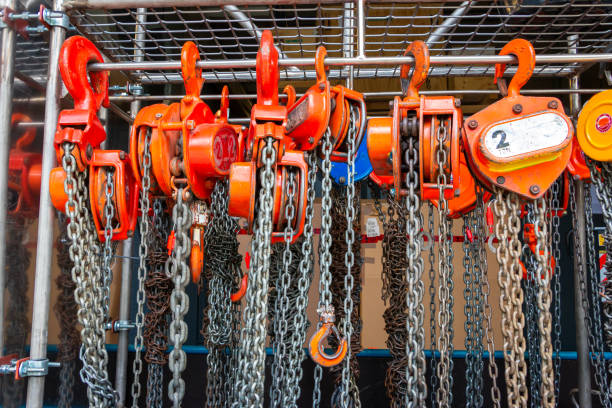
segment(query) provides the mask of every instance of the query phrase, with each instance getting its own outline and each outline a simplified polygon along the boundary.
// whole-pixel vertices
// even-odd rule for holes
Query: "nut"
[[[498,176],[496,180],[498,184],[504,184],[505,182],[505,177],[501,176]]]
[[[531,185],[529,189],[529,190],[532,195],[535,195],[539,193],[540,191],[540,187],[537,185]]]
[[[553,100],[548,103],[548,108],[551,109],[557,109],[558,107],[558,102],[555,100]]]
[[[468,122],[468,127],[473,130],[477,128],[478,126],[478,122],[475,120],[473,119]]]
[[[521,104],[516,104],[512,107],[512,111],[516,114],[520,114],[522,112],[523,108]]]

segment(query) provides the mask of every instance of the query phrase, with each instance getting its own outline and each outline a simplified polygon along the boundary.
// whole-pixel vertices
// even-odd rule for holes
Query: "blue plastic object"
[[[354,180],[356,182],[367,178],[372,171],[372,167],[367,150],[367,138],[363,137],[361,142],[357,151],[355,162],[355,175]],[[347,185],[348,177],[348,166],[346,163],[338,162],[332,162],[331,176],[335,183],[345,186]]]

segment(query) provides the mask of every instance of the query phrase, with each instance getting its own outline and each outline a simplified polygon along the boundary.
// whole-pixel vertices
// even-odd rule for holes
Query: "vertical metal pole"
[[[122,273],[121,283],[119,319],[126,321],[130,319],[131,269],[132,238],[128,238],[123,244]],[[119,332],[118,342],[116,372],[115,387],[119,395],[119,405],[124,407],[126,398],[129,337],[129,331],[124,331]],[[134,58],[136,62],[144,61],[144,50],[145,30],[143,25],[146,21],[146,8],[137,8],[137,22],[140,23],[136,26]],[[130,113],[133,118],[141,108],[141,101],[135,99],[130,106]]]
[[[591,378],[589,356],[587,327],[585,321],[586,312],[583,307],[582,294],[580,290],[580,270],[586,266],[578,264],[578,259],[586,259],[585,207],[584,190],[585,186],[583,180],[574,180],[575,189],[576,213],[572,215],[578,218],[576,220],[577,231],[574,231],[575,251],[580,251],[581,256],[574,255],[574,291],[576,334],[576,339],[578,374],[579,407],[584,408],[590,408],[592,404],[591,397]],[[576,93],[570,95],[570,113],[575,119],[580,110],[580,94]],[[569,48],[569,53],[577,53],[577,35],[568,36]],[[579,76],[575,75],[570,78],[570,89],[579,89]]]
[[[31,340],[30,356],[33,361],[47,358],[48,322],[50,303],[50,290],[53,244],[53,234],[54,214],[50,199],[49,188],[49,175],[55,164],[55,155],[54,140],[60,101],[61,82],[58,64],[60,49],[65,37],[65,28],[58,26],[53,26],[50,33],[48,78],[46,92],[44,134],[42,157],[42,172],[37,239],[37,243]],[[30,408],[42,408],[43,402],[45,376],[39,377],[29,377],[28,382],[27,399],[26,406]],[[54,10],[62,10],[62,0],[54,0]]]
[[[8,162],[10,145],[14,68],[15,32],[8,26],[2,29],[2,46],[0,60],[0,355],[4,354],[4,312],[6,277],[5,264],[6,236],[8,181]],[[5,6],[15,9],[15,0],[9,0]]]
[[[353,43],[354,39],[354,30],[353,32],[354,24],[353,20],[354,14],[354,3],[348,2],[344,3],[343,24],[343,58],[352,58],[354,49]],[[354,66],[349,66],[348,76],[346,80],[346,87],[353,90]]]
[[[358,30],[358,54],[357,58],[365,58],[365,32],[366,28],[365,15],[365,0],[357,0],[357,8]]]

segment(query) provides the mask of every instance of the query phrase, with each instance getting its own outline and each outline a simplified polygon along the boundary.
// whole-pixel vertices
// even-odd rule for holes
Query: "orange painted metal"
[[[17,140],[14,147],[9,151],[8,176],[8,187],[13,193],[16,198],[14,207],[8,208],[8,213],[13,215],[18,214],[31,217],[37,215],[38,204],[40,192],[41,176],[41,163],[42,155],[39,153],[27,151],[36,136],[36,129],[32,127],[28,127]],[[31,122],[30,116],[20,113],[14,113],[11,119],[12,127],[18,123],[24,123]]]
[[[230,300],[235,303],[241,301],[242,299],[245,295],[247,290],[248,284],[248,274],[244,273],[242,277],[240,283],[238,290],[230,295]]]
[[[257,167],[256,162],[238,162],[231,165],[229,179],[229,190],[228,213],[229,215],[246,219],[249,226],[251,227],[254,220],[257,181],[256,174]]]
[[[83,171],[88,162],[87,151],[99,147],[100,143],[105,140],[106,136],[104,129],[97,116],[97,112],[101,106],[109,107],[108,92],[108,72],[87,72],[87,64],[97,62],[103,62],[103,58],[92,42],[82,36],[74,36],[66,40],[60,49],[59,64],[60,73],[67,89],[74,101],[74,109],[64,110],[60,113],[54,142],[56,147],[58,163],[60,163],[63,155],[63,143],[68,142],[78,145],[78,150],[73,152],[76,158],[79,170]]]
[[[587,182],[591,182],[591,176],[590,171],[585,161],[585,154],[582,149],[576,138],[573,141],[571,154],[567,165],[567,169],[574,179],[578,179],[583,180]]]
[[[535,51],[528,41],[521,39],[515,39],[502,48],[500,55],[514,54],[519,60],[518,68],[508,87],[508,96],[503,98],[467,119],[464,124],[463,140],[471,170],[480,182],[489,189],[499,187],[516,193],[526,198],[531,199],[542,197],[551,185],[566,168],[572,152],[573,125],[564,112],[561,102],[557,98],[543,97],[526,97],[519,94],[520,88],[529,80],[535,65]],[[550,124],[564,130],[563,139],[547,146],[537,146],[538,139],[517,142],[516,137],[512,142],[519,146],[518,151],[513,153],[510,149],[510,142],[505,141],[508,132],[523,133],[529,131],[540,134],[540,129],[550,128]],[[487,136],[498,142],[495,153],[486,143]],[[503,74],[505,65],[499,63],[496,67],[495,80]],[[533,123],[546,123],[537,128],[530,129]]]
[[[408,46],[405,53],[413,55],[415,59],[413,75],[408,80],[409,66],[402,66],[400,79],[404,98],[395,97],[392,105],[391,118],[372,118],[368,125],[367,147],[373,170],[370,177],[374,182],[387,189],[391,189],[397,199],[406,194],[405,183],[405,175],[401,170],[402,155],[401,140],[408,138],[418,138],[419,144],[420,184],[420,194],[422,199],[433,200],[438,197],[437,168],[435,154],[438,148],[438,135],[444,123],[447,132],[444,139],[449,160],[445,169],[447,183],[443,186],[445,198],[452,199],[458,195],[461,180],[460,165],[460,126],[462,122],[462,113],[455,98],[450,96],[430,97],[419,96],[418,90],[426,79],[429,66],[429,52],[423,41],[415,41]]]
[[[309,353],[313,361],[317,364],[324,367],[331,367],[337,365],[342,362],[346,355],[348,349],[347,346],[347,342],[345,338],[341,338],[337,329],[333,322],[329,321],[330,322],[324,322],[320,328],[314,333],[309,342]],[[324,349],[323,344],[326,338],[333,333],[339,340],[339,345],[336,351],[329,356]]]
[[[130,158],[125,152],[116,150],[94,150],[89,167],[89,191],[91,208],[94,222],[100,241],[105,242],[104,230],[106,226],[106,220],[104,209],[106,202],[106,170],[111,167],[114,171],[114,194],[112,198],[115,209],[115,217],[113,221],[113,240],[122,240],[132,236],[136,226],[138,211],[139,187],[131,171]]]

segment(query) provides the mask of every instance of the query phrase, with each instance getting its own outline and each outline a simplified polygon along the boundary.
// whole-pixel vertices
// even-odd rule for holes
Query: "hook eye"
[[[535,68],[535,61],[536,55],[532,44],[528,41],[524,39],[518,38],[507,43],[500,52],[499,55],[506,55],[511,54],[517,57],[518,62],[518,66],[517,70],[508,86],[508,97],[518,96],[521,88],[526,84],[532,75]],[[506,68],[506,64],[496,64],[495,69],[494,83],[497,83],[497,79],[502,77]]]
[[[326,47],[320,45],[317,49],[315,57],[315,69],[317,80],[317,82],[323,82],[327,80],[325,66],[324,61],[327,55]]]
[[[404,56],[411,55],[414,57],[414,68],[411,79],[408,79],[408,75],[410,71],[410,65],[406,64],[402,65],[400,73],[400,81],[403,95],[407,99],[418,99],[419,95],[418,90],[425,81],[427,79],[430,63],[429,51],[427,46],[422,40],[417,40],[409,44],[404,53]]]
[[[347,352],[347,342],[345,338],[340,336],[340,334],[335,326],[332,322],[325,322],[313,335],[309,343],[309,352],[313,361],[318,364],[324,367],[331,367],[339,364],[344,358]],[[339,341],[339,345],[336,351],[331,355],[326,353],[323,346],[323,341],[333,332]]]
[[[109,107],[108,86],[108,71],[88,73],[87,68],[88,63],[98,63],[103,62],[103,58],[100,52],[91,41],[81,36],[74,36],[66,40],[63,44],[60,52],[59,61],[60,74],[67,89],[74,101],[74,105],[75,109],[96,111],[102,106]]]
[[[245,295],[247,290],[248,284],[248,275],[246,272],[241,279],[240,286],[238,290],[230,295],[230,300],[235,303],[241,301],[241,300]]]
[[[197,46],[192,41],[188,41],[183,45],[181,53],[181,69],[183,77],[186,94],[194,99],[199,99],[204,80],[202,77],[202,69],[197,67],[196,65],[200,58],[199,52]]]

